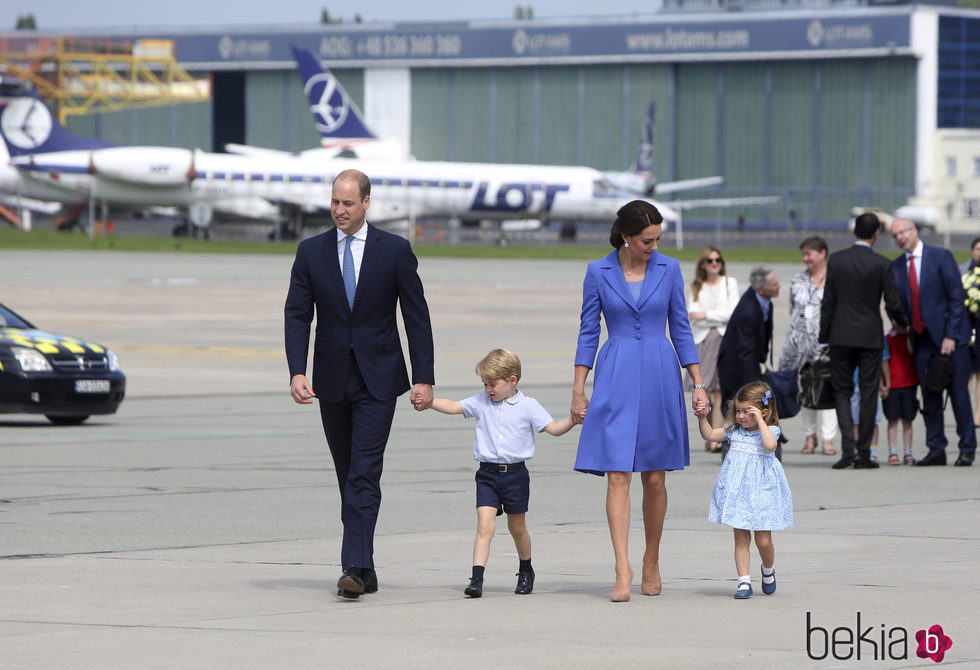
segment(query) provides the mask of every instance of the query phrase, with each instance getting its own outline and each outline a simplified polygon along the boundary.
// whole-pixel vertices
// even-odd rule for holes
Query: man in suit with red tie
[[[922,466],[947,464],[945,449],[948,443],[944,429],[942,392],[931,391],[926,386],[926,367],[934,355],[950,355],[956,366],[955,376],[948,389],[956,423],[960,453],[954,465],[970,466],[974,460],[977,442],[969,394],[970,358],[968,347],[971,330],[964,303],[964,294],[960,272],[950,250],[923,244],[918,235],[918,229],[909,219],[899,218],[893,222],[890,229],[893,239],[905,252],[893,261],[893,270],[902,300],[911,317],[912,327],[911,340],[923,398],[922,412],[926,428],[926,442],[929,454],[915,464]]]
[[[899,298],[889,260],[872,249],[880,230],[879,219],[872,213],[864,213],[856,219],[854,233],[857,239],[853,246],[833,253],[828,260],[818,340],[822,347],[829,345],[832,384],[834,388],[837,416],[842,438],[842,457],[831,466],[836,470],[849,467],[874,469],[879,465],[870,458],[870,445],[873,433],[884,341],[880,306],[883,297],[889,318],[904,332],[908,323]],[[857,438],[855,441],[850,399],[853,393],[855,368],[859,369],[858,387],[861,396]]]
[[[396,320],[396,305],[400,305],[408,341],[413,380],[412,397],[419,412],[431,405],[434,361],[431,324],[415,257],[407,240],[369,225],[364,218],[370,203],[370,179],[358,170],[344,170],[334,179],[330,211],[337,226],[298,245],[285,306],[285,347],[291,381],[290,394],[296,403],[307,405],[318,399],[321,419],[336,470],[341,496],[341,517],[344,527],[338,595],[353,599],[378,589],[373,553],[373,540],[381,498],[380,481],[384,456],[397,398],[410,387]],[[312,385],[306,376],[310,330],[315,310],[316,320]]]

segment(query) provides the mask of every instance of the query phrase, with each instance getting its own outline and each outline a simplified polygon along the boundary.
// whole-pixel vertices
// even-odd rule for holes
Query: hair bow
[[[766,407],[770,406],[769,405],[769,401],[772,397],[772,391],[767,389],[762,399],[762,404]]]

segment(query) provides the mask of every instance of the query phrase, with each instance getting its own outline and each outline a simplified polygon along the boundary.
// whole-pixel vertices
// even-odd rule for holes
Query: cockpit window
[[[593,181],[593,192],[596,196],[613,194],[615,190],[611,183],[606,178],[600,178]]]

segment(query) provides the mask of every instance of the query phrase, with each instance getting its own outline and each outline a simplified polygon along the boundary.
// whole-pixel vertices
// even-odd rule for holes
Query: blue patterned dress
[[[774,451],[770,452],[763,447],[759,430],[749,431],[740,426],[734,428],[726,425],[725,431],[730,447],[717,478],[709,510],[709,520],[745,530],[779,530],[793,525],[793,509],[791,493],[785,473]],[[778,438],[780,434],[779,426],[766,426]]]

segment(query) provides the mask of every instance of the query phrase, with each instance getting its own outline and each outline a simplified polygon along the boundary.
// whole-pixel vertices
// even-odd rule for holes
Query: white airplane
[[[305,211],[329,209],[331,181],[342,169],[357,168],[369,175],[373,181],[372,204],[375,220],[403,219],[414,216],[437,218],[515,220],[551,218],[564,221],[611,220],[619,208],[634,197],[615,191],[598,170],[580,167],[413,161],[372,161],[357,159],[313,159],[294,156],[243,156],[164,147],[117,147],[73,135],[63,128],[39,98],[22,96],[1,104],[0,128],[18,174],[33,187],[43,187],[65,201],[94,198],[116,206],[149,207],[178,207],[189,211],[195,224],[208,225],[213,210],[272,218],[279,204],[299,206]],[[671,208],[657,204],[668,221],[676,216]]]

